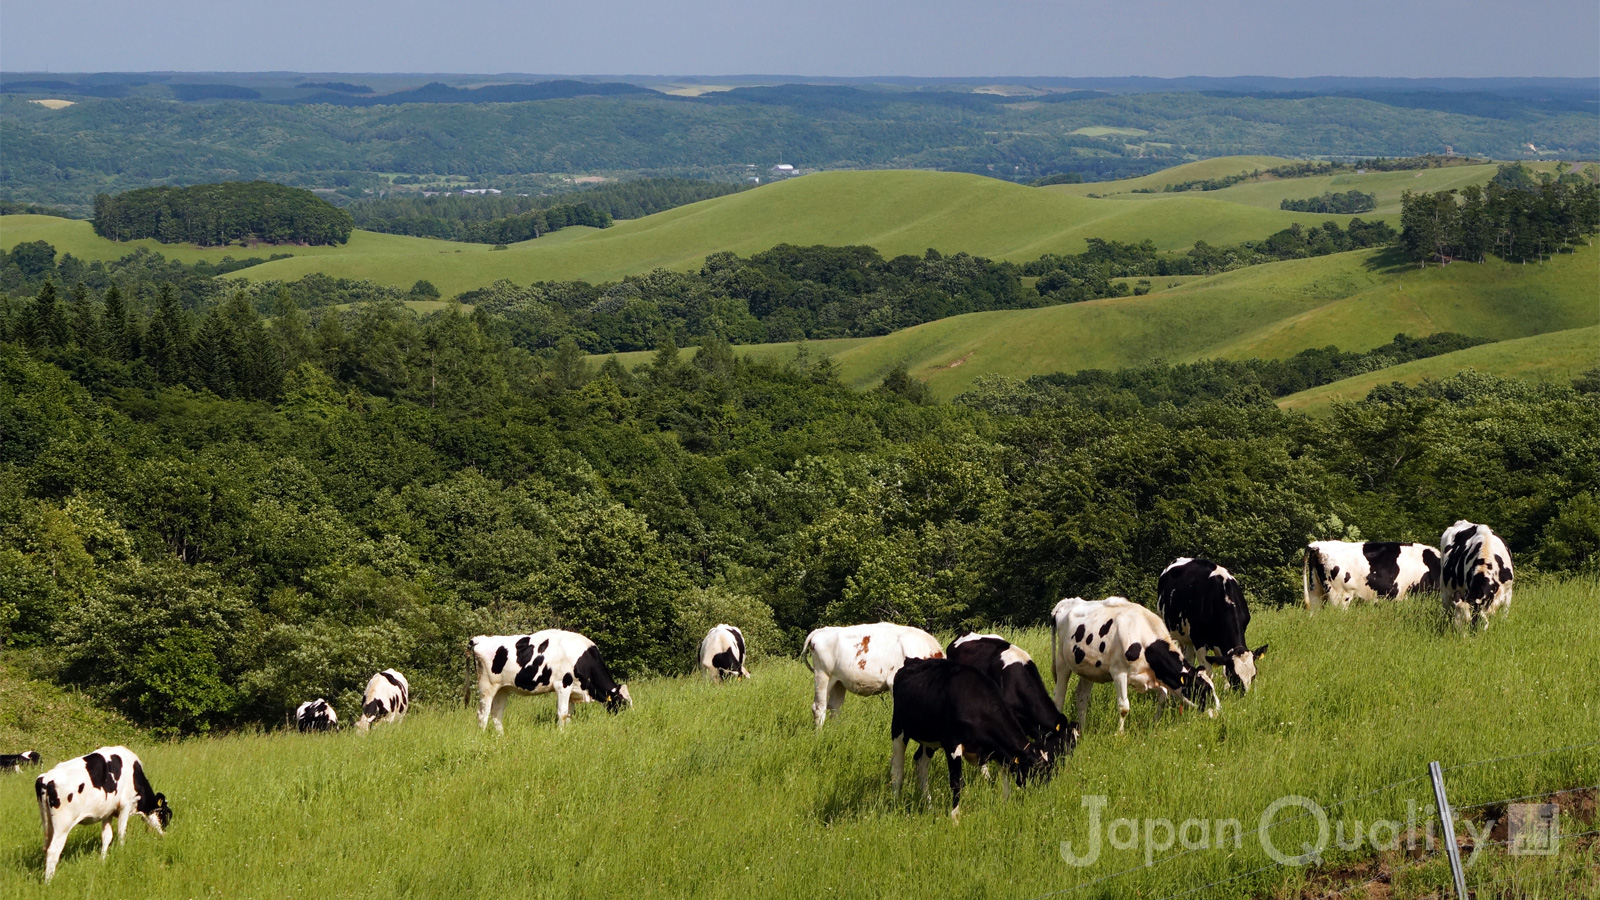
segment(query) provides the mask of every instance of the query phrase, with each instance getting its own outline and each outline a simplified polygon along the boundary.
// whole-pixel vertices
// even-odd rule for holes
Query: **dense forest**
[[[1420,265],[1461,260],[1482,262],[1490,253],[1509,261],[1539,260],[1567,249],[1600,230],[1600,183],[1574,172],[1536,173],[1521,165],[1503,165],[1486,186],[1431,193],[1405,193],[1402,198],[1402,249]]]
[[[1343,192],[1326,192],[1320,196],[1301,200],[1285,199],[1280,203],[1280,209],[1290,211],[1341,214],[1354,214],[1376,210],[1377,200],[1375,195],[1354,190]]]
[[[1406,156],[1451,145],[1462,154],[1521,159],[1527,142],[1574,159],[1600,156],[1594,113],[1567,105],[1517,101],[1498,118],[1443,110],[1427,115],[1365,97],[1208,96],[1200,93],[1054,94],[1030,100],[952,91],[878,91],[844,87],[790,85],[725,91],[690,99],[647,93],[506,103],[417,103],[354,108],[233,101],[187,104],[137,97],[86,100],[54,111],[9,94],[0,99],[0,195],[9,200],[87,209],[94,194],[143,186],[260,178],[301,186],[361,192],[382,190],[387,174],[466,176],[482,187],[522,190],[525,180],[541,173],[739,177],[782,161],[807,168],[921,168],[973,172],[1022,182],[1069,171],[1091,181],[1149,173],[1191,159],[1239,153],[1343,157]],[[1102,127],[1137,130],[1137,135],[1076,133]]]
[[[264,181],[137,189],[113,196],[104,194],[96,195],[92,223],[96,234],[116,241],[152,238],[164,243],[188,243],[215,247],[235,242],[252,243],[324,245],[346,243],[354,227],[350,215],[307,190]]]
[[[459,240],[474,240],[461,236],[497,220],[510,219],[555,207],[580,205],[602,214],[607,225],[614,219],[633,219],[680,206],[745,190],[746,184],[675,178],[643,178],[605,184],[570,192],[541,195],[479,195],[441,194],[432,196],[393,193],[380,197],[355,201],[346,206],[357,228],[371,231]]]
[[[193,314],[160,287],[150,313],[132,312],[120,293],[57,295],[53,286],[6,309],[0,353],[0,642],[36,671],[69,681],[147,725],[177,733],[281,718],[285,709],[310,696],[348,697],[376,667],[401,667],[422,699],[457,697],[466,636],[560,625],[591,634],[620,674],[682,670],[707,623],[733,620],[783,650],[816,624],[891,619],[936,629],[1039,621],[1061,595],[1150,597],[1158,571],[1177,555],[1205,555],[1230,567],[1257,606],[1297,601],[1300,549],[1309,538],[1433,539],[1458,517],[1493,523],[1517,554],[1519,573],[1594,571],[1600,560],[1600,374],[1570,386],[1539,386],[1469,374],[1414,388],[1388,386],[1320,421],[1278,411],[1268,396],[1284,375],[1347,365],[1338,350],[1273,367],[1203,365],[1019,382],[987,377],[954,404],[934,405],[904,375],[865,395],[842,387],[827,360],[802,354],[782,364],[743,361],[712,339],[687,363],[669,341],[643,369],[588,365],[574,340],[532,353],[513,345],[514,321],[485,308],[419,317],[390,302],[261,316],[242,294]],[[1383,352],[1417,352],[1408,338]]]

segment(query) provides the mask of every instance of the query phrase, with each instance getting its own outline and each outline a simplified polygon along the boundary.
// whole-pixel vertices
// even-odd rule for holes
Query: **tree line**
[[[1299,200],[1285,198],[1280,204],[1280,209],[1288,211],[1342,214],[1353,214],[1371,211],[1377,208],[1377,199],[1375,195],[1352,189],[1346,192],[1324,192],[1321,196]]]
[[[1454,166],[1487,164],[1489,160],[1458,156],[1425,155],[1396,158],[1377,157],[1349,162],[1313,160],[1293,163],[1208,179],[1197,179],[1164,185],[1162,192],[1209,191],[1220,190],[1243,182],[1259,180],[1264,176],[1281,179],[1316,177],[1347,173],[1403,171]],[[1301,211],[1330,211],[1313,209]]]
[[[141,188],[115,195],[99,194],[94,199],[93,229],[99,236],[119,241],[152,238],[164,243],[191,243],[203,246],[218,246],[236,242],[251,243],[324,245],[346,243],[354,226],[350,215],[306,190],[265,181]]]
[[[1424,267],[1430,262],[1445,264],[1459,260],[1482,262],[1491,254],[1508,261],[1525,263],[1569,250],[1580,240],[1585,242],[1600,229],[1600,180],[1568,171],[1535,174],[1525,166],[1503,165],[1487,185],[1430,193],[1404,193],[1402,199],[1400,246],[1411,259]]]
[[[1491,522],[1517,552],[1520,577],[1542,572],[1600,572],[1600,478],[1591,462],[1600,427],[1600,376],[1573,386],[1541,386],[1468,374],[1414,388],[1389,386],[1320,420],[1283,412],[1270,402],[1271,370],[1194,366],[1025,383],[987,377],[953,404],[931,404],[912,378],[859,394],[840,384],[828,359],[801,352],[786,361],[743,361],[715,338],[685,362],[669,339],[642,368],[588,364],[573,338],[534,352],[515,345],[513,320],[483,308],[416,316],[394,302],[261,315],[242,294],[194,314],[160,289],[149,313],[132,314],[119,295],[62,297],[46,289],[0,317],[0,644],[142,723],[174,734],[281,720],[285,709],[319,694],[349,703],[375,668],[397,665],[421,698],[456,697],[466,637],[560,626],[590,634],[621,675],[684,671],[707,624],[733,620],[782,653],[816,625],[888,618],[937,630],[1040,622],[1059,596],[1120,594],[1151,601],[1158,571],[1174,557],[1204,555],[1230,567],[1256,606],[1297,601],[1300,547],[1311,538],[1436,540],[1442,526],[1461,517]]]

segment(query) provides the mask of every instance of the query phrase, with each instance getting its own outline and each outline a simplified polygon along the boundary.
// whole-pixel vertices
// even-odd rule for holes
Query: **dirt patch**
[[[53,110],[57,110],[75,105],[76,101],[72,101],[63,99],[36,99],[29,101]]]
[[[959,367],[965,364],[974,354],[970,352],[944,365],[930,367],[932,371],[952,369]]]

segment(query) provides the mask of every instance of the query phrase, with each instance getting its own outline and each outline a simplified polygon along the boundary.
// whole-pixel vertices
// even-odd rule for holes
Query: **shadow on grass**
[[[1391,275],[1418,268],[1416,262],[1410,259],[1400,247],[1392,245],[1368,256],[1363,265],[1369,271]]]
[[[873,772],[872,774],[841,774],[832,781],[816,803],[815,815],[825,826],[876,816],[886,810],[887,792],[886,773]],[[903,799],[912,792],[902,793]]]

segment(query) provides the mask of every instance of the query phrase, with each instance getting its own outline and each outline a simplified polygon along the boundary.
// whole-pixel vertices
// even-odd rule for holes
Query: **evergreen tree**
[[[189,356],[190,342],[187,315],[180,305],[171,283],[162,285],[158,300],[158,308],[151,321],[142,344],[144,357],[164,384],[178,384],[185,381],[190,365]]]
[[[69,330],[58,301],[57,291],[53,280],[46,280],[38,294],[32,307],[31,321],[28,325],[25,339],[31,346],[46,347],[64,347],[69,341]]]
[[[125,361],[133,359],[136,355],[127,306],[117,285],[113,283],[105,293],[102,313],[104,349],[107,355],[114,359]]]
[[[73,337],[78,346],[89,352],[98,354],[103,350],[103,330],[101,326],[101,319],[90,298],[87,286],[80,280],[73,289],[72,326]]]

